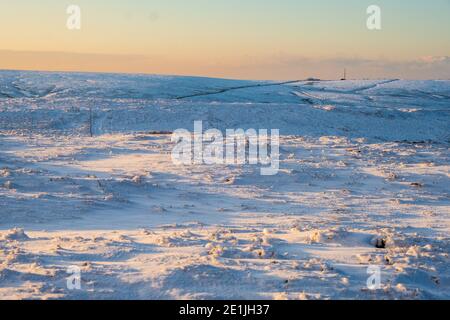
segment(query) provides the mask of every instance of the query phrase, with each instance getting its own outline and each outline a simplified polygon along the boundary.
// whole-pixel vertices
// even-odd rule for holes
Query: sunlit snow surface
[[[131,299],[328,299],[450,299],[449,234],[450,230],[449,159],[450,131],[450,81],[406,81],[402,80],[264,82],[142,75],[51,73],[0,71],[0,298]],[[230,129],[279,129],[281,134],[281,162],[279,175],[262,177],[258,166],[175,166],[171,160],[170,132],[179,128],[192,129],[195,120],[202,120],[205,128]],[[69,290],[66,286],[67,268],[73,265],[81,268],[82,290]],[[381,271],[381,288],[375,292],[367,289],[367,266],[378,266]],[[376,239],[385,241],[386,248],[376,248]]]

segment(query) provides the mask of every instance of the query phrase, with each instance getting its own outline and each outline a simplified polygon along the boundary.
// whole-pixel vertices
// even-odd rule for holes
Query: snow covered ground
[[[301,81],[289,83],[259,82],[164,76],[26,72],[0,71],[0,298],[65,299],[450,299],[450,150],[450,81]],[[280,172],[274,176],[261,176],[258,166],[195,165],[180,167],[171,162],[171,131],[180,128],[192,129],[195,120],[202,120],[206,129],[281,129]],[[67,288],[68,269],[74,266],[81,270],[81,291]],[[379,290],[368,290],[368,267],[378,267],[381,273]]]

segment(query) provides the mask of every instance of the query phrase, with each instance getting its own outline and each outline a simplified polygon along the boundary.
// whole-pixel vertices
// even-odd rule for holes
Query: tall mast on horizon
[[[346,68],[344,68],[344,73],[343,78],[340,79],[342,80],[347,80]]]

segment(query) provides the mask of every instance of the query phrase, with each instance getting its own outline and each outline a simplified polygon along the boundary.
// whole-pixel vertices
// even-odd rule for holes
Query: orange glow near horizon
[[[450,39],[449,1],[437,0],[432,4],[417,0],[409,2],[378,0],[383,10],[383,30],[370,32],[365,26],[366,10],[371,1],[350,0],[345,3],[335,0],[323,0],[320,4],[313,1],[289,0],[275,1],[199,0],[190,2],[179,0],[164,1],[160,0],[149,1],[133,0],[125,2],[116,0],[74,1],[82,10],[82,30],[68,30],[66,26],[68,1],[46,0],[41,1],[20,0],[10,3],[0,3],[0,69],[145,73],[192,75],[249,79],[297,79],[311,76],[334,79],[340,76],[344,67],[348,68],[351,76],[358,78],[398,77],[411,78],[448,78],[450,67],[450,42],[443,39]]]

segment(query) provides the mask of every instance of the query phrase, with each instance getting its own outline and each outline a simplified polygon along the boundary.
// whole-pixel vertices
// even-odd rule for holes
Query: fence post
[[[93,137],[93,112],[92,107],[89,107],[89,131],[90,137]]]

